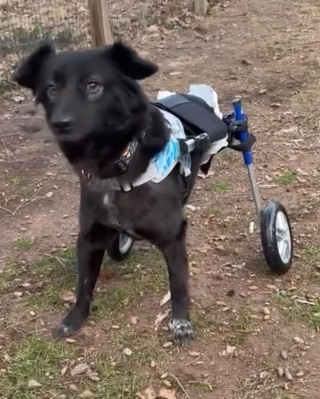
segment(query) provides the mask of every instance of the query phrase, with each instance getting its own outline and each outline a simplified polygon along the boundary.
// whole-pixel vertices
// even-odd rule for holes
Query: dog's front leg
[[[78,277],[78,285],[76,303],[66,318],[62,322],[56,331],[58,336],[63,337],[69,336],[75,334],[86,320],[89,314],[91,300],[92,300],[94,288],[99,275],[104,253],[104,249],[94,247],[93,245],[82,237],[80,232],[77,244]]]
[[[190,340],[193,334],[193,329],[190,320],[189,309],[190,305],[189,286],[189,281],[188,263],[186,247],[186,232],[187,222],[183,220],[179,232],[175,239],[160,246],[160,248],[166,260],[168,269],[171,295],[172,311],[172,320],[170,324],[170,328],[176,340],[182,343]]]

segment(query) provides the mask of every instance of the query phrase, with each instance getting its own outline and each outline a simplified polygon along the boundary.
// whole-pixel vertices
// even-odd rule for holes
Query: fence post
[[[206,0],[193,0],[193,4],[195,13],[198,14],[203,15],[207,14],[208,5],[208,1]]]
[[[93,45],[95,47],[101,47],[113,43],[113,37],[110,24],[107,0],[89,0],[90,26],[91,33]]]

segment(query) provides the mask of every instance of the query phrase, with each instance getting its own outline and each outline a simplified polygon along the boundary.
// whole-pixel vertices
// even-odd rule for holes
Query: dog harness
[[[203,151],[203,155],[202,164],[207,163],[212,156],[223,148],[228,146],[228,128],[222,120],[222,115],[219,109],[217,94],[212,88],[206,85],[190,85],[189,89],[186,95],[178,94],[165,91],[160,91],[154,104],[161,112],[169,127],[171,134],[169,139],[163,150],[161,151],[151,160],[147,169],[138,179],[131,183],[123,184],[118,188],[126,192],[133,188],[149,182],[159,183],[165,179],[172,171],[179,162],[180,170],[182,176],[187,177],[191,175],[191,157],[190,153],[194,148],[189,148],[188,137],[194,137],[190,141],[195,142]],[[199,140],[193,140],[197,136]]]

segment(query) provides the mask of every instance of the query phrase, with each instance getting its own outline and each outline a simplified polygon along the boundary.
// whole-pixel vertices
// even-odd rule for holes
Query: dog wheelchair
[[[247,169],[260,227],[262,246],[265,259],[271,271],[277,274],[284,274],[290,269],[293,257],[293,243],[292,232],[289,217],[283,205],[277,201],[271,200],[263,206],[260,197],[257,182],[255,176],[253,162],[252,147],[256,138],[248,131],[248,119],[243,110],[240,99],[233,101],[233,113],[222,115],[219,109],[209,102],[194,94],[170,94],[158,99],[153,104],[163,112],[168,112],[181,121],[185,132],[185,137],[176,139],[180,158],[187,156],[197,149],[202,151],[206,158],[200,168],[206,174],[209,170],[212,158],[216,153],[227,147],[243,153],[244,164]],[[109,256],[114,260],[121,261],[128,256],[134,243],[134,239],[124,233],[117,233],[110,242],[107,249]],[[193,90],[198,94],[200,85]]]

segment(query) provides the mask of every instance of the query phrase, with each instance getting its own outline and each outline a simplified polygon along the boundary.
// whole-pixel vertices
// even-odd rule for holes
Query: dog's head
[[[27,58],[18,69],[15,75],[15,79],[19,85],[32,90],[36,98],[44,107],[48,122],[58,141],[69,145],[86,141],[90,136],[116,147],[116,142],[124,144],[145,127],[147,121],[148,103],[137,82],[154,74],[157,70],[157,66],[151,62],[143,59],[131,48],[119,42],[101,49],[82,51],[64,51],[56,53],[50,45],[44,44]]]

